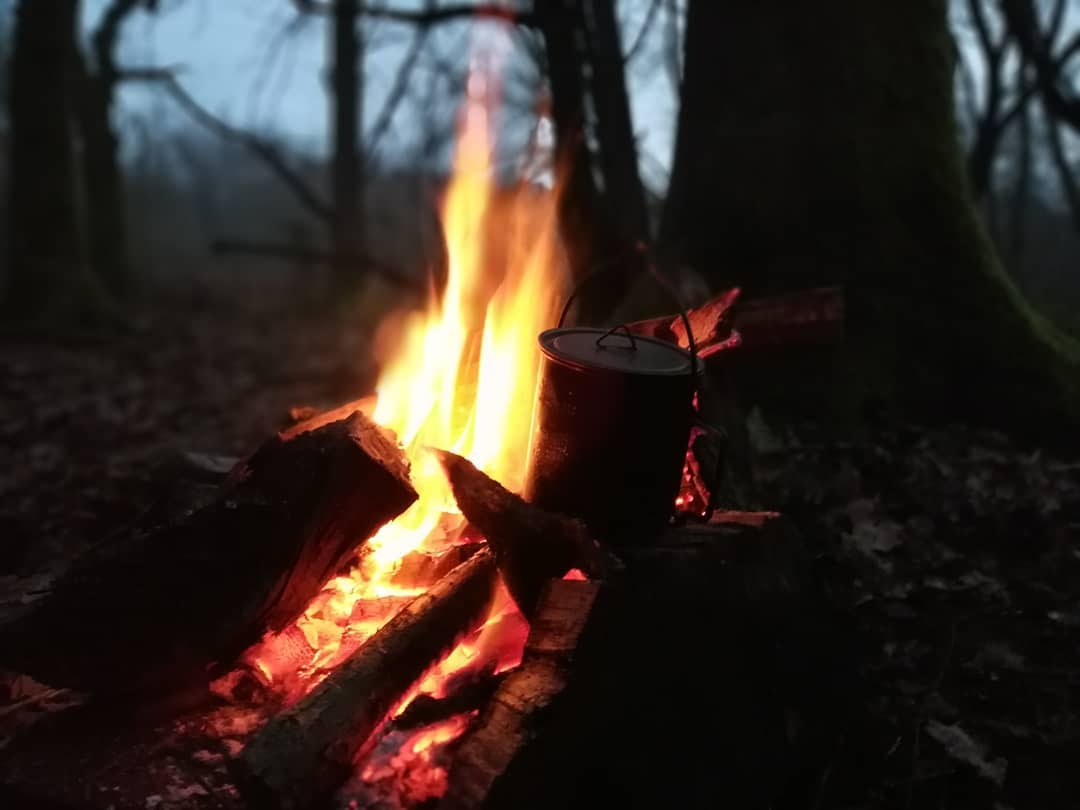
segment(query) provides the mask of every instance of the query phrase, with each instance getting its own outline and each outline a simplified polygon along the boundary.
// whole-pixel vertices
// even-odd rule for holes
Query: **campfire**
[[[514,806],[524,796],[538,797],[539,764],[556,747],[569,780],[571,751],[626,724],[610,715],[636,677],[611,689],[614,672],[664,680],[653,662],[627,659],[640,640],[671,636],[672,613],[691,611],[704,621],[729,621],[730,596],[718,599],[713,591],[739,562],[738,583],[748,574],[795,592],[790,533],[775,515],[716,511],[716,430],[687,424],[677,458],[685,457],[678,489],[665,496],[681,527],[666,527],[641,548],[622,548],[581,520],[519,498],[526,487],[542,358],[536,338],[553,324],[568,287],[560,258],[554,193],[515,217],[498,258],[485,249],[493,191],[488,87],[474,75],[461,120],[453,174],[442,208],[448,261],[445,286],[424,312],[397,313],[381,328],[382,370],[374,396],[300,421],[234,467],[225,481],[178,515],[152,515],[106,552],[88,555],[3,630],[9,664],[49,684],[98,693],[160,694],[205,681],[225,706],[253,712],[228,768],[240,796],[256,807],[305,808],[332,796],[341,807],[419,807],[440,799],[443,807]],[[630,324],[613,337],[670,347],[696,364],[722,351],[831,330],[839,319],[836,291],[745,306],[734,330],[735,289],[688,313]],[[207,722],[200,733],[236,739],[236,730]],[[539,718],[545,718],[543,742],[533,744]],[[657,718],[642,708],[641,730]]]

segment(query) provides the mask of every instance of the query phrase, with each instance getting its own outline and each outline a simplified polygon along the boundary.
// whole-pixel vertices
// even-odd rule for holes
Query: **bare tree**
[[[16,7],[9,107],[11,130],[9,165],[10,266],[5,301],[14,317],[34,318],[78,310],[86,292],[83,283],[87,277],[81,245],[73,129],[75,97],[77,0],[21,0]]]
[[[1074,222],[1080,230],[1080,169],[1070,163],[1067,157],[1062,129],[1069,131],[1075,136],[1080,134],[1080,82],[1075,79],[1072,62],[1080,57],[1080,32],[1076,32],[1069,39],[1065,40],[1065,23],[1070,0],[1053,0],[1044,22],[1033,0],[999,0],[1005,28],[1014,39],[1022,56],[1023,72],[1031,75],[1026,94],[1038,98],[1044,113],[1044,132],[1065,202],[1069,208]]]
[[[982,80],[981,89],[975,79],[975,72],[968,63],[969,55],[966,48],[956,47],[957,62],[963,81],[967,115],[972,134],[968,158],[969,176],[977,199],[987,198],[991,214],[995,209],[992,186],[1002,144],[1010,129],[1028,115],[1031,105],[1044,96],[1043,81],[1031,55],[1033,46],[1025,46],[1023,38],[1033,36],[1018,29],[1013,20],[1021,19],[1034,28],[1039,50],[1046,53],[1041,72],[1053,72],[1055,87],[1066,77],[1071,60],[1080,53],[1080,34],[1062,45],[1068,0],[1053,0],[1044,24],[1037,15],[1031,18],[1023,11],[1018,18],[1007,13],[1007,5],[987,0],[964,0],[963,7],[974,33]],[[1052,117],[1056,115],[1043,99],[1043,106]]]
[[[362,230],[363,225],[362,194],[363,172],[361,157],[360,127],[363,111],[363,83],[361,79],[362,39],[359,29],[359,0],[333,0],[332,20],[333,62],[330,75],[333,121],[331,180],[333,207],[332,243],[334,255],[340,257],[335,263],[338,286],[344,286],[350,281],[349,264],[340,258],[352,254],[363,241]]]
[[[119,164],[119,140],[112,121],[117,87],[123,76],[116,62],[116,51],[123,24],[138,7],[153,8],[157,0],[112,0],[107,7],[97,28],[90,37],[91,57],[89,61],[77,56],[76,67],[80,86],[76,114],[82,145],[82,170],[85,199],[87,251],[91,267],[112,295],[122,296],[129,292],[132,283],[123,187],[123,173]]]

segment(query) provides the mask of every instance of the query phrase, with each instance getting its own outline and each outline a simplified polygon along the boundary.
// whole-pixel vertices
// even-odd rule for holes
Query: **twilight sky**
[[[328,117],[327,97],[323,85],[327,25],[319,18],[298,16],[290,0],[163,0],[158,14],[136,13],[125,28],[120,57],[126,65],[182,66],[181,82],[203,105],[234,125],[284,136],[306,152],[325,155]],[[422,122],[433,113],[426,97],[433,73],[437,74],[434,96],[444,118],[452,114],[454,91],[446,67],[464,65],[473,41],[478,39],[490,48],[509,50],[505,70],[520,77],[534,73],[522,53],[522,37],[511,36],[501,23],[485,23],[479,36],[472,37],[468,23],[446,24],[433,29],[412,80],[408,101],[402,104],[379,148],[381,158],[408,161],[415,153]],[[630,75],[636,130],[642,148],[644,173],[653,183],[662,182],[671,154],[676,110],[671,74],[662,50],[669,27],[665,13],[658,13],[632,64]],[[372,20],[365,25],[368,44],[363,67],[366,78],[365,127],[370,131],[379,114],[415,34],[412,26]],[[166,96],[150,87],[127,86],[122,92],[122,115],[151,117],[155,126],[188,126],[185,116]],[[623,37],[630,42],[640,30],[650,0],[630,0],[619,7],[628,34]],[[109,0],[83,0],[84,30],[94,27]],[[509,90],[516,103],[528,103],[528,88],[519,82]],[[526,134],[520,128],[508,135],[510,152],[519,148]],[[422,6],[422,0],[393,0],[396,7]]]

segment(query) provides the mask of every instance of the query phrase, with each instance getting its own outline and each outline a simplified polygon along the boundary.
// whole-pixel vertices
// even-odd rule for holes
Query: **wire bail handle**
[[[670,284],[658,271],[649,257],[647,248],[643,245],[638,245],[638,252],[645,254],[649,275],[674,303],[685,328],[691,360],[691,374],[695,375],[701,367],[696,344],[688,314],[677,294]],[[571,291],[561,311],[556,328],[562,328],[572,304],[586,284],[598,277],[614,269],[623,269],[622,259],[611,259],[595,266],[578,281]],[[603,341],[619,330],[623,330],[629,339],[631,350],[636,350],[636,339],[627,324],[619,324],[597,338],[596,345],[603,349]]]
[[[603,342],[620,330],[624,331],[626,336],[629,340],[629,349],[633,351],[637,351],[637,343],[634,335],[627,325],[623,324],[612,327],[597,338],[595,344],[598,348],[602,349],[606,348]]]

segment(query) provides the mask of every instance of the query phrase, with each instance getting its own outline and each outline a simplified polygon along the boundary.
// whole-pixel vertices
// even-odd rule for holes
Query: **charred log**
[[[360,413],[349,418],[285,438],[276,436],[235,468],[208,504],[160,525],[140,525],[92,550],[52,583],[47,592],[18,615],[6,617],[0,627],[0,657],[5,665],[52,685],[111,692],[171,688],[210,678],[215,663],[227,664],[268,630],[279,631],[293,621],[327,580],[348,561],[358,545],[415,501],[406,461],[393,439]]]
[[[531,620],[546,580],[562,577],[573,567],[599,577],[611,564],[581,521],[550,513],[533,506],[504,488],[465,459],[452,453],[440,451],[439,456],[450,482],[457,504],[465,518],[483,534],[491,548],[507,588],[525,617]]]
[[[507,676],[485,711],[475,729],[469,733],[459,750],[451,773],[447,792],[440,806],[441,810],[467,810],[483,806],[493,788],[536,732],[545,712],[562,692],[571,674],[571,661],[579,640],[587,625],[602,584],[596,581],[549,580],[539,600],[521,665]]]
[[[414,683],[466,632],[482,618],[495,590],[496,570],[492,555],[484,549],[462,564],[427,592],[415,599],[298,704],[271,720],[242,752],[238,765],[240,784],[256,806],[296,810],[307,807],[328,795],[348,777],[356,755]]]
[[[410,730],[448,719],[456,715],[481,709],[487,705],[507,676],[505,674],[497,675],[488,670],[466,679],[452,689],[445,697],[437,698],[424,694],[418,695],[399,716],[394,719],[392,727],[396,730]]]

